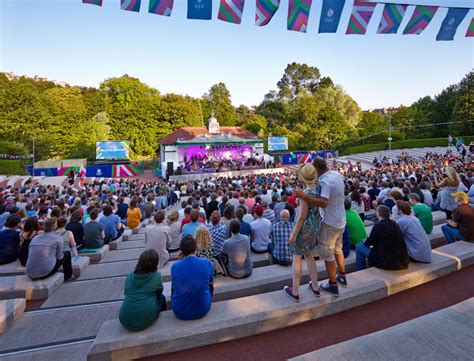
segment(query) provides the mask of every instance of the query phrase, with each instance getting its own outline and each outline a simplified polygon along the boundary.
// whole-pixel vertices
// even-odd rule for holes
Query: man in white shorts
[[[321,193],[319,198],[314,197],[307,195],[301,190],[295,190],[294,194],[309,203],[319,207],[322,219],[318,245],[319,257],[324,260],[329,278],[329,283],[318,285],[321,291],[335,296],[339,296],[338,284],[343,287],[347,287],[347,282],[345,274],[344,256],[342,250],[342,237],[346,223],[344,203],[344,182],[342,177],[338,172],[329,170],[326,161],[322,158],[317,157],[313,161],[313,165],[316,169],[319,177],[318,181],[321,186]],[[337,268],[339,268],[339,272],[337,274]]]

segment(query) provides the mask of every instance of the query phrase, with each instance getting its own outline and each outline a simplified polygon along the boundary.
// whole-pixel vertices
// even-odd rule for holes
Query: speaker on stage
[[[182,170],[181,166],[179,166],[176,171],[176,175],[182,175]]]
[[[172,171],[173,173],[174,167],[174,163],[172,162],[167,162],[167,173],[170,174],[171,174]]]

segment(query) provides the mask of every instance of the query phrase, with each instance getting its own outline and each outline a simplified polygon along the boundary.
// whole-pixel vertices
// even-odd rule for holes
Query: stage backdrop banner
[[[87,167],[86,171],[86,175],[87,177],[108,178],[112,178],[112,166],[110,165],[107,165],[103,166],[93,166]]]
[[[441,27],[438,34],[436,38],[437,41],[448,41],[453,40],[456,32],[460,24],[463,20],[469,11],[469,8],[450,8],[445,18],[442,23]]]
[[[383,12],[377,33],[380,34],[395,34],[397,33],[406,11],[408,5],[394,4],[385,4]]]
[[[415,35],[421,34],[428,25],[438,10],[438,6],[427,6],[417,5],[403,33],[404,35],[411,34],[417,34]]]
[[[170,16],[172,12],[174,3],[174,0],[149,0],[149,13],[150,13],[163,16]]]
[[[103,6],[102,5],[103,0],[82,0],[82,3],[87,4],[95,5],[99,6]]]
[[[345,34],[350,34],[363,35],[365,34],[369,23],[377,3],[373,3],[359,0],[355,0],[348,26]]]
[[[242,19],[245,4],[245,0],[220,0],[220,6],[218,15],[218,19],[227,22],[236,24],[240,24]]]
[[[279,8],[280,4],[280,0],[256,0],[256,11],[255,24],[258,26],[264,26],[268,24],[275,14]]]
[[[306,33],[307,32],[308,20],[312,2],[312,0],[289,0],[288,17],[288,22],[287,26],[288,30]]]
[[[319,33],[336,33],[337,31],[343,9],[345,4],[345,0],[323,0],[322,9],[319,26]]]
[[[466,33],[466,37],[474,37],[474,18],[472,18],[470,24]]]
[[[190,19],[207,20],[211,20],[212,16],[212,0],[188,0],[187,18]]]
[[[335,157],[336,151],[326,150],[322,151],[298,152],[293,152],[286,154],[280,155],[279,158],[280,162],[284,165],[292,165],[305,164],[311,162],[313,158],[320,157],[326,159],[330,159]]]

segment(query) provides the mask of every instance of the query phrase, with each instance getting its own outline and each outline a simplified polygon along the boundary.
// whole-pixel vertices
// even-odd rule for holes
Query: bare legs
[[[299,291],[302,273],[302,256],[298,256],[294,255],[293,258],[293,262],[292,266],[293,272],[293,295],[299,295]],[[316,262],[310,252],[304,255],[307,268],[313,285],[317,285],[318,279]]]

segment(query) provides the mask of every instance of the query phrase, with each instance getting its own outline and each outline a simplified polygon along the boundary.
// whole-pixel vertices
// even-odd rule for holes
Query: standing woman
[[[321,296],[317,286],[317,266],[311,251],[317,246],[321,221],[321,217],[319,211],[319,207],[308,204],[305,200],[299,199],[300,203],[298,217],[289,240],[289,251],[293,256],[293,287],[285,286],[284,290],[287,296],[297,303],[300,299],[299,290],[302,272],[302,256],[304,256],[305,260],[311,279],[309,287],[313,292],[316,297]],[[317,174],[315,167],[311,164],[305,164],[300,171],[299,178],[305,185],[304,193],[312,196],[319,197],[320,193],[320,186],[316,184]],[[316,284],[316,289],[312,287]]]
[[[132,229],[132,230],[137,228],[140,224],[142,218],[142,214],[140,210],[137,206],[137,198],[134,197],[130,202],[130,206],[127,211],[127,224],[128,228]]]
[[[452,212],[457,206],[456,199],[451,194],[458,192],[459,182],[459,178],[454,167],[448,166],[445,170],[447,177],[439,181],[439,177],[435,176],[435,186],[440,189],[438,196],[440,200],[440,207],[446,214],[447,219],[452,219]]]

